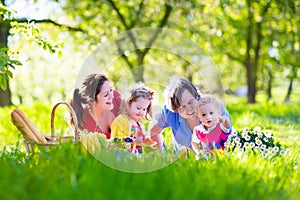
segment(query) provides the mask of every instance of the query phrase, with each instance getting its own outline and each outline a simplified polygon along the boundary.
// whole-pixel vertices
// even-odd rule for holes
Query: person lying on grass
[[[218,102],[213,96],[209,95],[204,95],[198,102],[197,108],[198,116],[201,121],[201,124],[195,127],[193,131],[192,142],[192,147],[196,155],[196,160],[198,160],[201,153],[208,160],[208,154],[214,149],[225,149],[224,144],[231,132],[230,119],[226,116],[221,116],[221,110]]]
[[[137,154],[141,154],[143,150],[142,149],[142,145],[155,146],[156,142],[152,140],[143,133],[142,126],[143,126],[142,121],[143,119],[150,120],[152,116],[152,107],[153,93],[141,83],[131,85],[132,89],[129,89],[128,95],[124,94],[123,105],[123,112],[116,118],[114,120],[111,124],[111,140],[124,140],[127,144],[128,151]]]
[[[153,140],[157,141],[157,145],[160,150],[164,151],[166,148],[163,138],[163,130],[167,128],[171,128],[172,132],[172,146],[174,147],[174,151],[179,154],[187,152],[192,148],[191,141],[192,143],[192,136],[194,127],[200,124],[196,108],[197,103],[201,97],[200,91],[188,80],[184,78],[180,77],[172,77],[169,82],[165,89],[165,100],[166,102],[159,113],[153,118],[149,126],[150,135]],[[222,116],[227,116],[230,120],[230,116],[224,105],[220,103],[221,113]]]
[[[80,88],[76,88],[73,92],[73,96],[70,103],[74,110],[76,114],[78,120],[78,124],[80,131],[86,130],[89,132],[97,132],[101,134],[105,134],[107,139],[111,138],[110,137],[110,125],[117,115],[120,109],[121,99],[121,95],[115,90],[113,90],[110,82],[108,78],[103,74],[89,74],[84,79]],[[71,124],[74,125],[73,118],[71,119]]]

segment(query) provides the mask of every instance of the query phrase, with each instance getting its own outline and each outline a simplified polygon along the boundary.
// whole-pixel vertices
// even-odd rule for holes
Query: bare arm
[[[231,129],[232,123],[231,118],[229,113],[223,104],[220,103],[221,112],[221,116],[224,116],[228,118],[229,120],[229,127],[227,128]]]
[[[161,133],[163,129],[158,126],[157,124],[150,124],[150,126],[149,130],[151,139],[157,142],[157,145],[160,150],[162,149],[163,145],[163,138],[162,133]]]

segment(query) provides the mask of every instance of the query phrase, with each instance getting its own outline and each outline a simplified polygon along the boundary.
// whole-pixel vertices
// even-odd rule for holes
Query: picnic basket
[[[55,104],[52,109],[51,114],[51,135],[44,135],[39,132],[36,127],[33,123],[25,114],[21,109],[15,108],[11,113],[11,121],[17,128],[21,133],[22,137],[23,137],[26,150],[28,153],[32,151],[35,145],[41,148],[48,148],[55,145],[59,145],[64,142],[72,140],[75,144],[79,139],[79,133],[78,122],[75,111],[69,103],[62,101]],[[74,126],[72,127],[73,131],[72,136],[56,136],[54,129],[55,113],[58,106],[66,105],[70,111],[72,117],[74,122]]]

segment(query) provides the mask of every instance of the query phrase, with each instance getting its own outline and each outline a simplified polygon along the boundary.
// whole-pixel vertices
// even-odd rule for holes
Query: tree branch
[[[59,27],[68,29],[70,31],[77,31],[85,33],[83,32],[86,32],[82,29],[78,27],[73,27],[66,25],[58,23],[57,22],[50,19],[43,19],[39,20],[33,19],[34,20],[29,20],[25,18],[19,18],[21,19],[16,19],[14,20],[21,23],[23,22],[32,23],[30,22],[39,23],[47,23],[52,24]]]
[[[128,31],[131,29],[127,24],[124,17],[123,16],[120,11],[117,7],[113,0],[108,0],[108,1],[116,12],[117,12],[118,17],[120,18],[121,22],[124,26],[127,31],[129,37],[134,46],[135,50],[138,53],[136,54],[140,54],[141,53],[135,41],[135,39],[131,32],[132,31]]]
[[[162,29],[160,28],[164,27],[167,22],[169,17],[172,10],[172,8],[168,3],[166,4],[165,5],[165,12],[164,16],[161,20],[158,26],[159,28],[158,30],[157,28],[153,36],[152,37],[148,42],[146,46],[146,49],[142,52],[144,57],[150,49],[153,44],[157,38],[159,33],[160,33]]]
[[[121,47],[121,43],[120,45],[122,39],[118,40],[116,40],[117,48],[118,48],[118,52],[122,57],[125,61],[131,70],[132,69],[135,67],[130,62],[128,59],[128,58],[123,51]]]
[[[261,47],[261,42],[263,38],[262,33],[262,24],[264,20],[265,16],[265,15],[267,12],[270,6],[271,2],[270,0],[264,7],[261,14],[260,15],[262,18],[262,20],[258,22],[257,23],[256,37],[257,37],[255,49],[255,53],[254,66],[256,69],[258,65],[259,56],[259,52]]]
[[[236,57],[229,53],[226,53],[227,56],[231,59],[239,62],[243,64],[244,64],[244,60],[239,58],[240,57]]]
[[[136,12],[136,16],[137,16],[135,20],[130,26],[130,27],[134,27],[137,22],[139,21],[141,12],[143,10],[144,4],[144,0],[140,0],[142,1],[140,2],[138,11]]]
[[[126,30],[130,30],[130,28],[127,24],[124,17],[123,16],[120,11],[117,7],[113,0],[108,0],[108,1],[116,12],[117,12],[118,17],[119,17]]]

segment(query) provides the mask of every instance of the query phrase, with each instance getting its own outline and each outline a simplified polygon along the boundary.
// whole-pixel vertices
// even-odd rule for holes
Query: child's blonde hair
[[[151,120],[152,116],[152,108],[153,92],[148,89],[144,84],[140,83],[136,84],[133,84],[135,85],[131,86],[127,94],[123,96],[125,97],[124,98],[122,106],[123,113],[129,115],[129,108],[133,102],[136,102],[138,98],[142,97],[150,101],[150,103],[148,107],[147,108],[145,117],[147,120]]]
[[[217,111],[220,112],[221,112],[220,105],[218,101],[211,95],[210,94],[206,94],[202,96],[201,97],[199,101],[198,100],[198,104],[197,108],[198,112],[201,111],[201,106],[208,104],[212,104]]]

